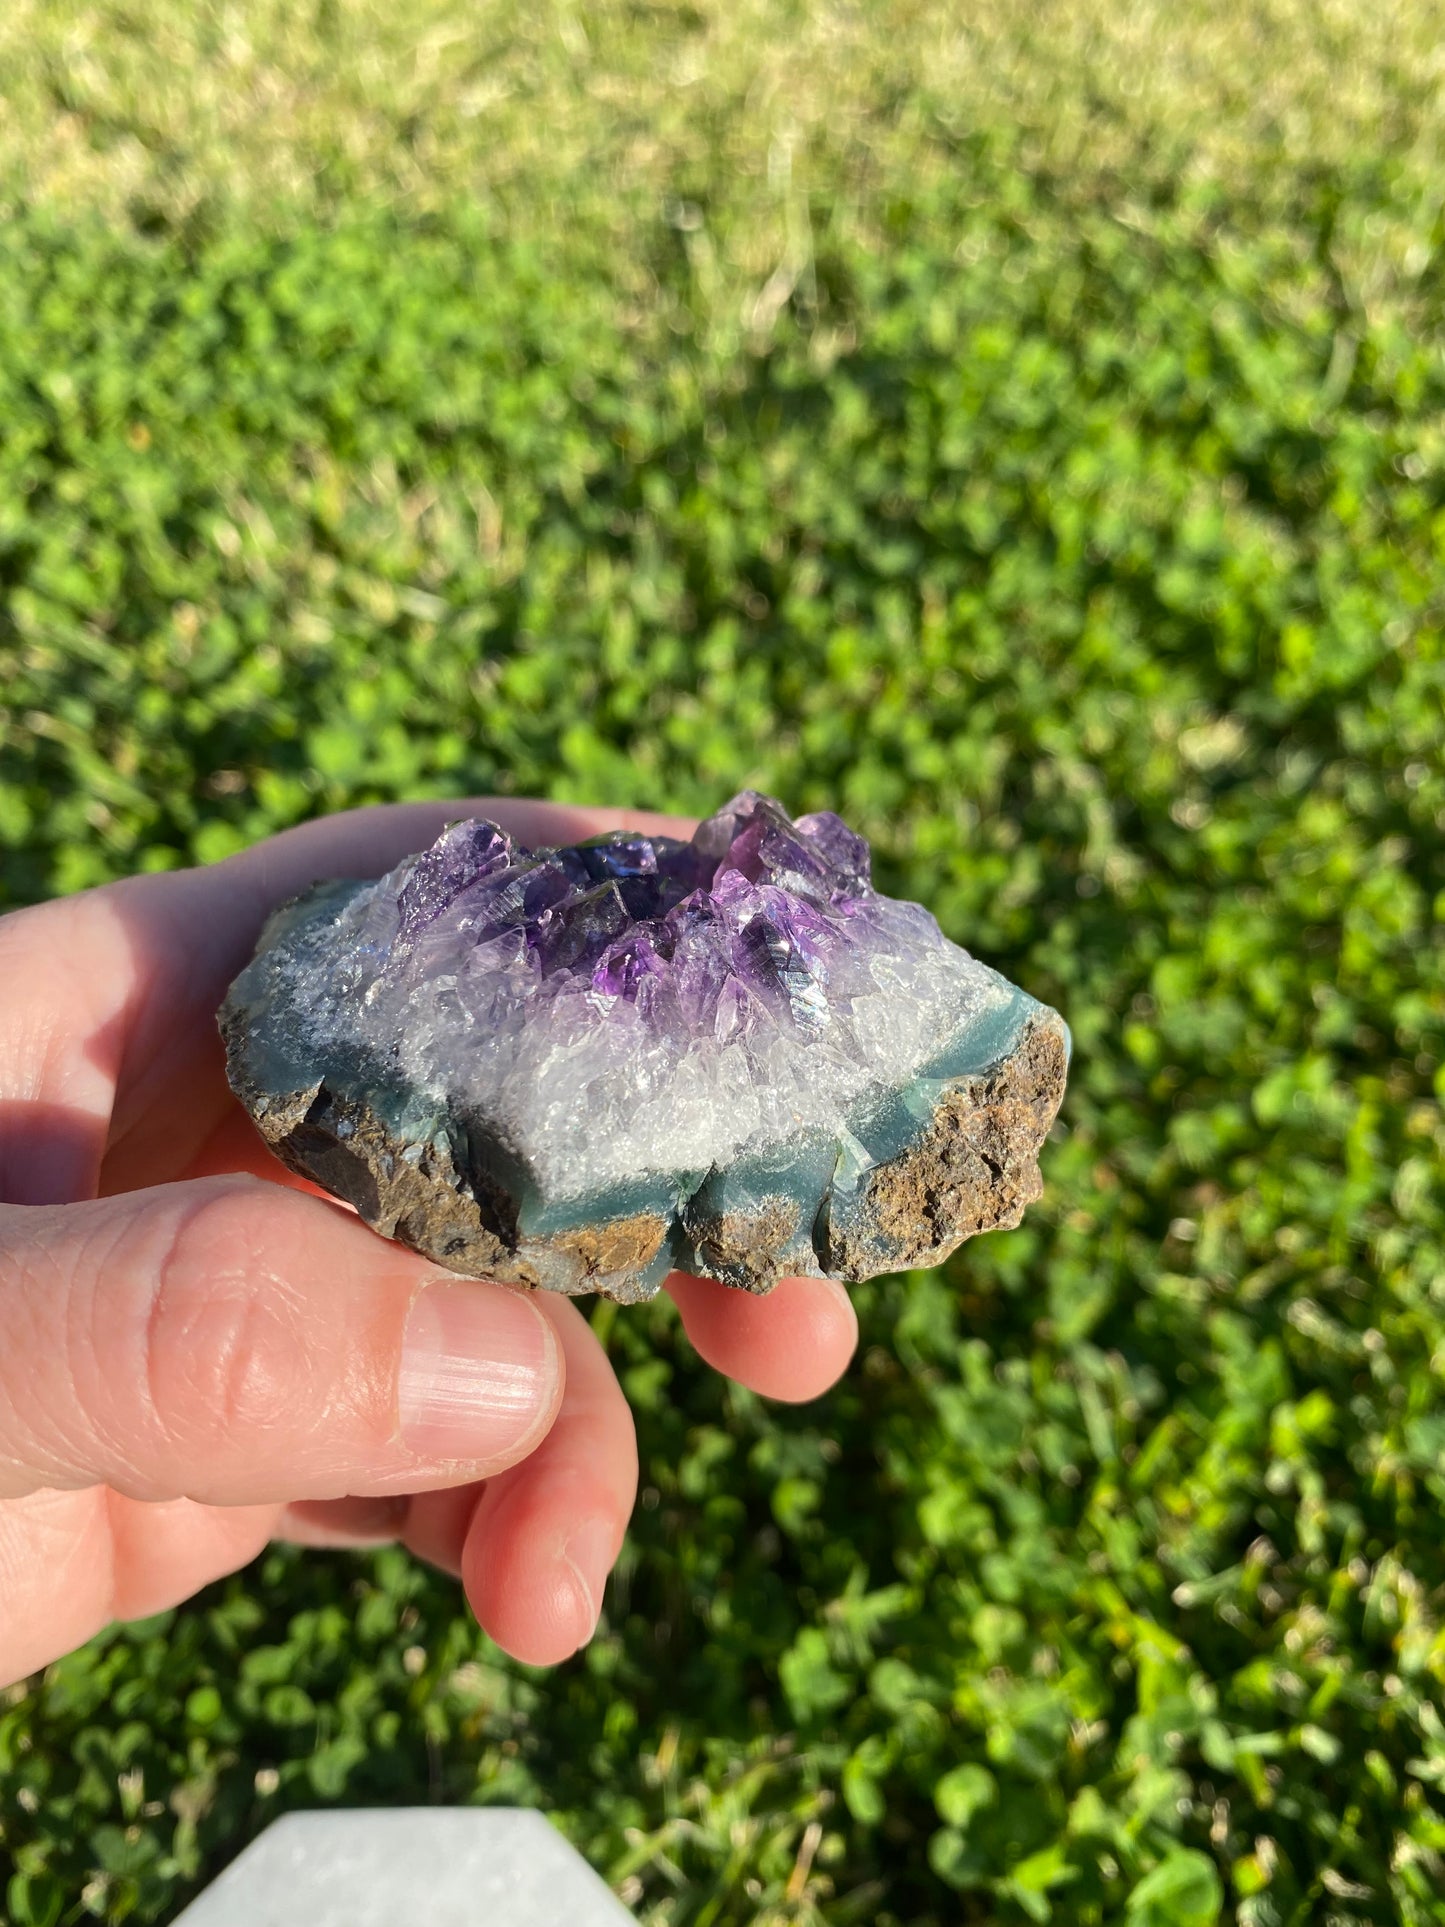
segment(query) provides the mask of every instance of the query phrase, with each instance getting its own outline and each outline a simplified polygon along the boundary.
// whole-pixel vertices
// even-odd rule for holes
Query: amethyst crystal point
[[[701,825],[691,841],[620,833],[566,849],[524,851],[489,822],[460,822],[377,883],[324,883],[275,914],[221,1012],[231,1084],[280,1158],[354,1206],[368,1223],[459,1272],[628,1301],[650,1296],[673,1266],[761,1292],[797,1271],[851,1280],[940,1260],[972,1233],[1016,1222],[1041,1189],[1036,1156],[1062,1098],[1069,1046],[1063,1020],[945,938],[927,911],[872,890],[868,846],[829,811],[791,820],[775,801],[746,791]]]

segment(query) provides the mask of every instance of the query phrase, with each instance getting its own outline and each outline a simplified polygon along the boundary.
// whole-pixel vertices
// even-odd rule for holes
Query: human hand
[[[690,833],[679,820],[519,801],[384,806],[314,821],[210,868],[138,878],[0,918],[0,1685],[26,1675],[115,1620],[149,1616],[250,1560],[273,1535],[324,1546],[395,1539],[460,1578],[483,1628],[518,1659],[554,1663],[590,1639],[636,1492],[637,1462],[631,1417],[603,1351],[571,1301],[458,1279],[374,1233],[273,1159],[228,1089],[214,1013],[270,910],[320,876],[377,876],[461,814],[488,814],[526,845],[559,844],[619,827]],[[857,1341],[848,1295],[829,1280],[787,1279],[765,1300],[676,1273],[667,1283],[698,1353],[744,1385],[784,1401],[816,1397],[842,1373]]]

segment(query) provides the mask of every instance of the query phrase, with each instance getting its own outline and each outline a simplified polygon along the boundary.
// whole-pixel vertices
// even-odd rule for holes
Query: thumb
[[[525,1457],[549,1430],[561,1399],[564,1366],[553,1329],[526,1293],[444,1274],[321,1199],[258,1179],[232,1176],[169,1185],[71,1206],[0,1207],[0,1498],[103,1483],[137,1500],[192,1499],[221,1506],[406,1491],[485,1478]]]

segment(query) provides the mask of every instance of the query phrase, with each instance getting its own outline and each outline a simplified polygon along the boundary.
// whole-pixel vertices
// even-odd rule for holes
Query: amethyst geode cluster
[[[1036,1156],[1062,1098],[1069,1048],[1063,1020],[944,937],[928,911],[872,889],[868,845],[831,812],[791,819],[775,801],[746,791],[701,825],[690,841],[620,833],[570,848],[525,851],[489,821],[461,821],[377,882],[324,882],[274,915],[220,1014],[233,1088],[284,1162],[353,1205],[369,1224],[461,1273],[631,1301],[652,1295],[672,1267],[703,1273],[761,1293],[789,1272],[852,1279],[940,1260],[972,1233],[1015,1222],[1041,1189]]]

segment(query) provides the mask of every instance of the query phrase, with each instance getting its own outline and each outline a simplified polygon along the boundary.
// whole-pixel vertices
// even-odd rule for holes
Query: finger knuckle
[[[281,1260],[289,1199],[259,1200],[250,1186],[225,1188],[186,1205],[157,1270],[144,1331],[144,1377],[155,1421],[167,1440],[200,1446],[243,1441],[306,1409],[315,1390],[302,1301]]]

